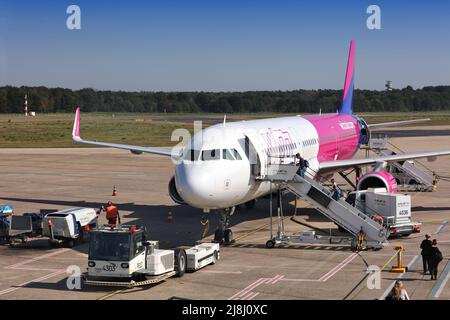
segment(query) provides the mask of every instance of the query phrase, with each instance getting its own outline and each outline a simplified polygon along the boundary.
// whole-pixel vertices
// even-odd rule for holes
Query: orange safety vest
[[[118,214],[118,210],[116,206],[110,206],[106,208],[106,217],[109,221],[109,219],[113,219],[117,218]]]

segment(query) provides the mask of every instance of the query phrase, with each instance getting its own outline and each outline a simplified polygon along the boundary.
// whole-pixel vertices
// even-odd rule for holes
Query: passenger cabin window
[[[214,149],[212,150],[203,150],[202,153],[201,159],[204,161],[215,160],[219,160],[220,158],[220,149]]]

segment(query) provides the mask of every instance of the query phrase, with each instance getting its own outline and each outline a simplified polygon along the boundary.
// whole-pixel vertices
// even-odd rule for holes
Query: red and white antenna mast
[[[28,105],[27,94],[25,94],[24,100],[25,98],[24,104],[24,108],[25,116],[28,116]]]

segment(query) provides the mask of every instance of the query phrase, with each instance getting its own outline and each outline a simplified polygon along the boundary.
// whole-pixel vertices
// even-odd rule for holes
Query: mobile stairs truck
[[[389,235],[389,230],[385,227],[357,208],[346,202],[344,198],[334,199],[332,193],[325,186],[306,175],[303,177],[297,174],[298,167],[292,164],[284,164],[280,160],[279,163],[272,164],[268,163],[265,176],[258,177],[258,179],[269,181],[277,186],[278,189],[285,189],[306,201],[321,213],[336,224],[350,233],[353,237],[343,237],[321,236],[315,234],[315,231],[304,232],[299,235],[286,235],[284,231],[284,225],[280,216],[282,217],[281,200],[278,204],[278,231],[275,237],[271,229],[271,237],[266,243],[266,247],[271,248],[278,244],[300,243],[317,244],[315,243],[344,244],[349,243],[353,250],[373,249],[378,250],[382,248]]]

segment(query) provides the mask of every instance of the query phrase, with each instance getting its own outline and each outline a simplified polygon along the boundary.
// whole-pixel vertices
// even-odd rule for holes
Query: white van
[[[70,247],[74,245],[75,241],[82,242],[85,237],[86,231],[96,227],[98,218],[96,211],[91,208],[72,208],[60,211],[59,211],[45,215],[42,222],[43,236],[49,237],[51,243],[62,241],[66,243]]]

